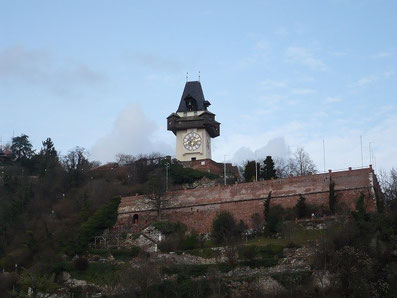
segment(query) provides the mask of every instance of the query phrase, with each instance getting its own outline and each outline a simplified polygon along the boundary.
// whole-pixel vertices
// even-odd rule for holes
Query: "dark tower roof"
[[[186,82],[184,90],[181,99],[177,112],[200,111],[207,110],[207,107],[211,104],[205,100],[200,81],[189,81],[191,82]]]

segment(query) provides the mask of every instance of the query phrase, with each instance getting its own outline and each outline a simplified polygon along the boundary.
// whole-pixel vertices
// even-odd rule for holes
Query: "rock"
[[[66,282],[71,279],[71,276],[69,272],[63,271],[60,278],[62,279],[60,280]]]
[[[282,294],[286,292],[286,289],[281,285],[273,278],[269,276],[264,276],[266,277],[261,277],[251,285],[256,291],[265,295],[278,295]]]
[[[330,287],[331,285],[331,279],[332,277],[329,271],[316,271],[312,273],[313,277],[313,285],[318,288],[321,289],[325,289]]]

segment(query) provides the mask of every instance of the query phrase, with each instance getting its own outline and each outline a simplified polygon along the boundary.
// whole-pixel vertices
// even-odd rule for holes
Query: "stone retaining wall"
[[[376,207],[374,189],[380,190],[372,167],[368,168],[304,176],[237,184],[229,186],[218,185],[218,186],[168,192],[166,196],[170,203],[161,212],[161,217],[175,222],[179,221],[187,225],[189,229],[202,233],[206,233],[210,231],[212,221],[218,212],[226,210],[232,213],[237,220],[243,220],[249,227],[251,223],[251,216],[255,213],[263,214],[263,201],[268,195],[269,191],[272,191],[272,197],[271,204],[277,204],[289,209],[295,206],[300,193],[306,198],[306,203],[321,206],[328,209],[329,187],[330,181],[334,181],[338,204],[344,204],[349,210],[354,210],[356,201],[362,191],[365,195],[367,211],[375,211]],[[136,232],[151,223],[157,220],[157,213],[143,195],[122,198],[119,208],[119,214],[116,226]]]

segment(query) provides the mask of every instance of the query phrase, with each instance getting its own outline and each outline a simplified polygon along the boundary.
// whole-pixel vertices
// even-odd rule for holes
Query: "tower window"
[[[195,161],[196,159],[196,157],[192,157],[191,160],[191,161]]]
[[[196,111],[198,110],[197,103],[195,99],[189,96],[190,97],[186,97],[185,100],[186,107],[188,111]]]

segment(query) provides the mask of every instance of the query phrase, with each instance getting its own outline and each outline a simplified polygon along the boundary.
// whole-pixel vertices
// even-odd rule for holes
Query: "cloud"
[[[317,91],[314,89],[292,89],[291,93],[294,94],[298,95],[302,95],[315,94]]]
[[[67,93],[77,86],[91,86],[101,84],[105,79],[104,75],[92,69],[88,65],[80,63],[57,64],[53,56],[48,51],[42,50],[31,50],[21,46],[13,46],[0,51],[0,84],[19,83],[45,86],[50,90],[58,94],[63,94]]]
[[[371,56],[371,57],[376,59],[388,57],[393,55],[392,54],[391,52],[382,51],[382,52],[377,53]]]
[[[128,53],[127,56],[128,58],[133,60],[136,63],[144,67],[159,71],[174,72],[178,72],[184,69],[185,65],[180,61],[176,59],[155,54],[150,53],[138,52]]]
[[[264,160],[268,156],[276,157],[280,157],[284,158],[288,156],[288,146],[285,141],[284,137],[277,137],[269,140],[266,145],[254,150],[246,146],[241,147],[235,151],[231,159],[234,163],[238,164],[242,164],[248,160]]]
[[[286,50],[285,54],[287,61],[293,63],[304,65],[316,70],[324,70],[326,69],[326,65],[323,61],[319,59],[314,57],[312,53],[306,49],[302,47],[290,47]]]
[[[392,70],[388,70],[390,71],[386,71],[380,74],[372,74],[361,78],[355,82],[349,85],[351,87],[364,87],[372,84],[382,79],[387,79],[395,75],[395,72]]]
[[[323,102],[324,104],[328,104],[342,102],[343,100],[342,98],[338,97],[327,97]]]
[[[287,86],[287,83],[283,81],[277,81],[269,79],[267,79],[260,82],[260,86],[264,89],[266,90],[270,90],[279,88],[283,88]]]
[[[128,106],[122,110],[116,120],[110,133],[98,140],[91,150],[91,155],[92,159],[99,160],[103,162],[113,161],[116,154],[120,153],[136,155],[139,154],[146,154],[154,152],[158,152],[164,154],[171,154],[172,150],[171,146],[160,140],[156,135],[158,128],[155,122],[147,118],[143,110],[139,105],[134,104]]]
[[[377,81],[378,80],[378,76],[374,75],[369,75],[371,76],[367,76],[360,79],[355,83],[354,82],[353,86],[358,87],[362,87],[373,83]]]

